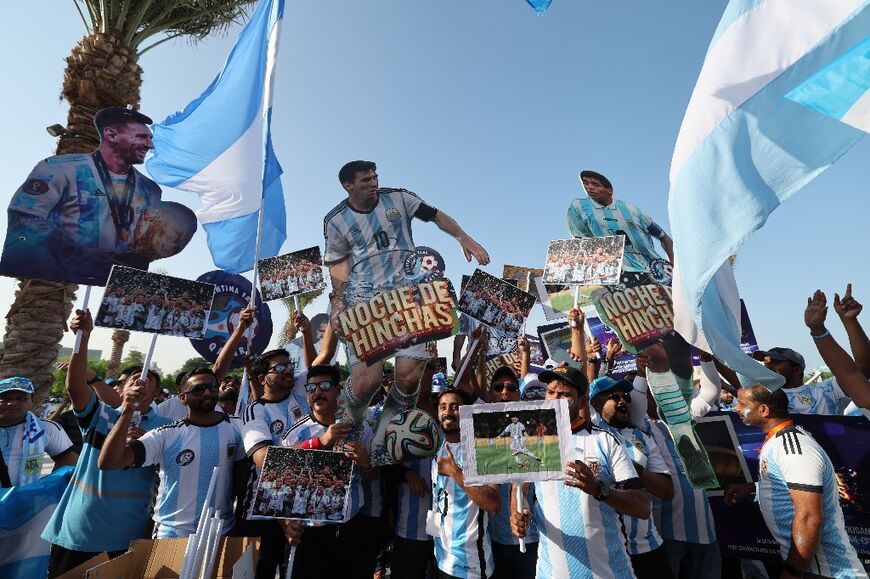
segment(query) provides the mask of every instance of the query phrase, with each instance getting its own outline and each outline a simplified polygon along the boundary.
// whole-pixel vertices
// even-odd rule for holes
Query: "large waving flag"
[[[781,386],[783,379],[747,357],[740,349],[740,309],[736,285],[728,260],[754,231],[762,227],[773,210],[827,168],[859,140],[862,132],[784,97],[870,34],[870,12],[867,0],[731,0],[709,48],[675,146],[670,177],[669,215],[675,244],[674,307],[676,329],[690,342],[711,352],[751,383],[760,383],[772,389]]]
[[[240,273],[254,268],[259,215],[262,206],[263,215],[260,237],[259,255],[277,255],[286,237],[286,215],[280,177],[282,171],[272,147],[270,128],[274,72],[285,0],[262,0],[254,14],[241,33],[222,70],[206,90],[186,107],[153,127],[155,152],[146,165],[152,178],[160,184],[197,193],[200,197],[201,207],[197,214],[207,233],[209,247],[216,266],[233,273]]]
[[[65,490],[74,470],[72,466],[63,467],[31,484],[0,489],[0,577],[45,577],[49,561],[50,545],[40,536]]]

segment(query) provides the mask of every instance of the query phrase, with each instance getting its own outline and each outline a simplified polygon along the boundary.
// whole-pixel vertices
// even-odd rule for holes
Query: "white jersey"
[[[0,427],[0,450],[8,472],[12,486],[20,485],[20,476],[22,471],[21,464],[24,446],[25,422],[7,427]],[[50,420],[36,418],[41,424],[46,437],[45,441],[44,452],[50,456],[54,461],[73,450],[73,446],[67,434],[59,424]],[[25,465],[25,469],[32,470],[41,469],[41,464]]]
[[[292,510],[293,514],[307,514],[308,510],[308,501],[312,491],[306,488],[298,489],[294,498]]]
[[[822,496],[822,513],[825,520],[822,524],[820,544],[806,572],[838,579],[867,577],[847,534],[839,499],[838,487],[832,463],[825,452],[808,432],[793,423],[778,432],[764,444],[759,455],[758,503],[769,530],[780,546],[781,555],[784,560],[788,555],[792,541],[792,526],[795,510],[789,490],[797,490],[818,493]]]
[[[163,321],[166,315],[166,309],[155,305],[149,306],[145,324],[145,329],[158,331],[162,331],[163,327]]]
[[[307,410],[302,409],[292,391],[299,389],[303,390],[308,375],[304,373],[296,377],[293,389],[285,398],[275,401],[270,401],[262,399],[251,403],[243,413],[243,433],[245,450],[249,456],[260,447],[272,445],[281,445],[282,438],[288,429],[307,414]]]
[[[231,528],[233,521],[233,472],[235,463],[245,459],[241,433],[227,416],[223,415],[219,422],[211,426],[198,426],[186,419],[149,431],[131,444],[135,457],[135,467],[159,465],[160,484],[154,513],[155,527],[155,538],[184,538],[195,532],[201,514],[203,503],[214,466],[219,469],[213,497],[209,505],[221,514],[223,534]]]
[[[432,539],[426,534],[426,515],[432,503],[431,491],[432,487],[432,458],[409,461],[403,465],[421,477],[426,482],[429,492],[421,497],[412,492],[408,484],[402,479],[396,487],[396,498],[397,502],[395,526],[395,532],[397,536],[409,540],[424,541]]]
[[[494,569],[494,562],[489,535],[486,531],[488,523],[488,514],[473,502],[453,478],[438,474],[437,460],[432,460],[432,478],[434,483],[433,498],[433,516],[439,532],[434,536],[436,562],[439,569],[447,574],[464,579],[477,579],[490,577]],[[439,450],[437,456],[447,456],[448,445],[459,466],[463,467],[460,444],[445,442]]]
[[[831,378],[822,382],[807,384],[793,388],[782,388],[789,400],[789,413],[796,414],[839,415],[848,404],[849,399],[839,386],[835,378]]]
[[[576,488],[566,486],[562,481],[535,482],[536,501],[533,511],[539,530],[538,562],[536,576],[540,578],[558,577],[562,579],[619,579],[635,577],[621,531],[617,511]],[[584,461],[598,477],[600,481],[610,486],[620,484],[630,488],[642,488],[637,473],[623,446],[613,433],[591,425],[573,433],[574,459]]]
[[[348,295],[351,303],[370,298],[379,292],[401,286],[405,279],[405,260],[414,254],[415,247],[411,230],[411,221],[415,217],[428,221],[435,217],[436,211],[425,203],[415,194],[407,190],[382,188],[378,190],[378,200],[374,208],[368,212],[357,211],[345,200],[328,213],[324,220],[325,253],[324,262],[328,265],[349,259],[350,273]]]
[[[509,435],[511,440],[511,446],[512,450],[520,450],[525,448],[524,438],[526,435],[526,427],[520,422],[508,424],[499,436]]]

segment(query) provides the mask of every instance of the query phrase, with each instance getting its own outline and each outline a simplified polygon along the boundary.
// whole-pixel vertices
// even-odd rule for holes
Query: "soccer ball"
[[[529,466],[529,461],[525,460],[524,460],[521,465],[524,468],[528,468]]]
[[[425,255],[421,260],[421,267],[423,271],[430,272],[434,270],[437,266],[437,259],[430,255]]]
[[[384,444],[387,454],[394,463],[400,463],[405,461],[432,457],[436,454],[440,445],[441,430],[436,421],[428,414],[418,409],[413,409],[395,416],[386,427],[384,437]]]

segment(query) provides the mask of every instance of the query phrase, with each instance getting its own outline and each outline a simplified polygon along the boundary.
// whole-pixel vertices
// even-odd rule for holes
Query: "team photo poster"
[[[303,294],[322,289],[326,287],[322,266],[320,247],[316,246],[282,255],[258,260],[258,275],[260,280],[261,294],[265,302],[291,296]]]
[[[256,519],[289,519],[335,523],[345,522],[353,471],[351,460],[342,453],[322,450],[308,450],[270,446],[267,452],[249,516]]]
[[[524,482],[567,479],[562,467],[572,457],[572,442],[567,402],[563,400],[501,403],[478,405],[468,405],[460,407],[460,430],[464,480],[468,484],[498,484],[510,482]]]
[[[548,249],[543,276],[545,284],[596,285],[613,285],[619,283],[624,250],[624,236],[579,238],[551,241]]]
[[[517,336],[524,321],[528,316],[536,300],[535,296],[521,290],[517,287],[477,268],[461,292],[459,303],[460,311],[492,328],[497,329]]]
[[[199,339],[204,337],[215,293],[215,285],[211,284],[163,275],[116,265],[112,268],[94,324],[103,327]]]

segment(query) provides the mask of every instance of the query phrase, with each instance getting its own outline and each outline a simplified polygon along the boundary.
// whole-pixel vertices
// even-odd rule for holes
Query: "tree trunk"
[[[130,332],[126,330],[114,330],[112,334],[112,346],[111,355],[107,366],[106,377],[117,378],[119,374],[120,364],[123,357],[123,351],[125,343],[130,339]]]
[[[94,33],[85,37],[75,46],[67,60],[61,97],[70,104],[67,122],[67,133],[62,136],[56,150],[56,154],[87,153],[97,148],[99,140],[93,121],[93,115],[103,107],[132,105],[137,110],[139,106],[142,71],[137,62],[139,57],[135,50],[125,46],[122,39],[113,34]],[[8,313],[4,342],[4,355],[0,365],[0,377],[20,376],[31,378],[37,389],[37,399],[43,398],[52,381],[52,370],[60,348],[60,340],[67,329],[66,321],[71,312],[78,286],[68,283],[21,279],[15,300]]]

